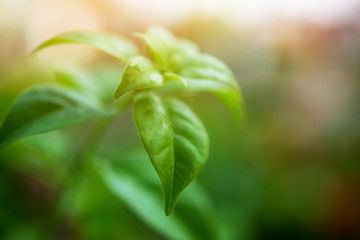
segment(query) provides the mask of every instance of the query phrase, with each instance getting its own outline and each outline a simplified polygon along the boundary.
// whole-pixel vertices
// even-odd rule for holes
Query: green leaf
[[[73,91],[67,89],[50,87],[41,87],[26,92],[19,96],[5,118],[0,130],[0,149],[11,143],[23,137],[31,135],[45,132],[71,125],[90,121],[111,116],[116,113],[114,109],[106,109],[93,99],[89,99]]]
[[[241,93],[235,77],[231,70],[221,61],[215,57],[207,54],[200,54],[195,57],[190,58],[183,62],[178,72],[179,77],[184,79],[188,84],[188,89],[198,91],[206,91],[210,92],[220,99],[228,108],[236,120],[241,119],[242,107],[243,109]]]
[[[185,86],[183,87],[188,87],[188,83],[186,79],[181,77],[178,75],[171,72],[168,72],[164,73],[164,75],[165,81],[170,80],[175,80],[180,82]]]
[[[146,32],[145,34],[141,33],[137,33],[134,35],[144,41],[148,53],[150,58],[157,66],[162,67],[166,65],[167,56],[172,43],[175,39],[175,38],[171,33],[164,29],[160,27],[150,27]]]
[[[137,33],[136,36],[143,40],[145,44],[151,60],[163,71],[175,71],[178,67],[185,59],[198,53],[198,47],[193,43],[185,39],[176,38],[169,32],[165,29],[160,27],[150,27],[145,34]]]
[[[190,58],[183,62],[179,69],[177,73],[178,74],[183,77],[187,77],[200,80],[211,80],[224,83],[238,90],[236,79],[234,75],[230,69],[221,61],[215,57],[207,54],[199,54],[194,57]]]
[[[204,79],[200,79],[185,77],[172,73],[171,74],[165,73],[165,80],[168,84],[163,88],[156,91],[161,92],[175,92],[179,91],[196,92],[208,92],[212,94],[220,100],[228,109],[234,118],[235,121],[238,121],[242,119],[243,106],[242,99],[240,92],[237,88],[230,86],[224,82]],[[175,80],[177,81],[170,81]]]
[[[130,59],[126,65],[123,73],[122,78],[117,88],[114,93],[114,98],[117,99],[125,93],[132,90],[142,89],[155,87],[162,86],[164,83],[162,75],[158,72],[156,68],[151,61],[144,57],[138,56],[139,57],[134,57]]]
[[[165,201],[165,214],[170,215],[174,208],[177,200],[182,192],[191,182],[196,176],[205,163],[207,158],[209,147],[209,141],[207,133],[201,122],[188,106],[178,100],[172,99],[165,103],[157,96],[151,93],[141,93],[136,96],[134,107],[134,120],[139,133],[140,138],[151,160],[153,165],[159,176],[162,183]]]
[[[197,45],[190,41],[186,40],[187,39],[176,38],[175,42],[174,40],[169,50],[168,55],[166,61],[166,70],[169,71],[177,72],[179,67],[180,67],[183,62],[187,61],[188,58],[195,57],[199,54],[199,50],[197,46]]]
[[[209,197],[199,183],[195,182],[185,190],[177,205],[177,209],[174,212],[171,217],[166,217],[162,212],[163,205],[161,197],[161,191],[158,187],[157,177],[146,157],[146,152],[132,149],[131,152],[122,152],[105,159],[97,157],[93,159],[94,165],[94,169],[98,172],[108,188],[120,201],[125,203],[139,218],[167,239],[186,239],[190,240],[197,239],[207,239],[211,240],[219,239],[219,227],[218,218]]]
[[[121,60],[125,60],[132,56],[136,55],[138,52],[137,47],[130,41],[125,38],[105,33],[82,31],[74,32],[64,33],[50,39],[46,41],[36,48],[30,55],[30,56],[34,55],[43,49],[52,46],[61,44],[72,43],[85,44],[96,48],[104,52]]]
[[[58,84],[66,88],[69,88],[75,91],[87,96],[88,98],[92,98],[96,101],[99,97],[100,95],[98,87],[96,86],[94,81],[91,80],[94,80],[84,72],[74,67],[67,67],[65,70],[61,71],[56,71],[55,74],[55,79]]]
[[[220,60],[210,55],[206,54],[200,53],[198,47],[193,43],[187,40],[179,38],[175,38],[170,32],[160,27],[152,27],[147,30],[145,34],[137,34],[145,43],[151,59],[156,64],[163,74],[165,81],[170,80],[175,80],[181,82],[186,88],[170,83],[164,89],[164,91],[170,90],[195,91],[206,91],[212,93],[224,103],[232,114],[235,120],[241,120],[242,110],[242,99],[238,85],[235,77],[231,70]]]

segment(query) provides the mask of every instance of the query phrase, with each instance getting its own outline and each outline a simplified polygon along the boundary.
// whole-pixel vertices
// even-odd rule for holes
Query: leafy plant
[[[195,92],[208,92],[213,94],[225,103],[235,118],[239,118],[241,107],[241,99],[238,87],[234,76],[229,68],[217,58],[200,52],[197,46],[188,40],[177,38],[167,31],[159,27],[151,27],[144,33],[134,35],[144,42],[149,56],[139,56],[137,47],[130,41],[122,37],[96,32],[75,32],[62,34],[45,42],[33,51],[32,56],[45,48],[56,45],[68,43],[79,43],[89,45],[113,56],[125,64],[121,79],[113,95],[115,102],[108,102],[96,90],[96,86],[90,86],[79,78],[69,76],[63,73],[56,73],[57,84],[53,86],[47,86],[37,87],[21,94],[17,99],[7,114],[0,130],[0,148],[3,148],[20,138],[61,128],[72,125],[116,116],[133,101],[133,113],[136,127],[141,141],[161,181],[165,203],[165,213],[168,217],[173,211],[179,197],[183,190],[192,182],[206,162],[209,149],[209,139],[206,129],[191,108],[178,98],[182,93]]]

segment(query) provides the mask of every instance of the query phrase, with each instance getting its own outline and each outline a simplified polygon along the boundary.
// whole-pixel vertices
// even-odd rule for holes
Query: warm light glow
[[[260,0],[173,0],[169,1],[161,0],[119,0],[115,1],[105,0],[103,4],[112,5],[113,8],[118,8],[121,13],[126,15],[126,18],[138,23],[147,25],[154,24],[170,25],[183,20],[192,15],[213,15],[225,20],[234,25],[251,26],[255,24],[260,24],[268,22],[274,19],[296,19],[316,22],[326,24],[336,21],[340,18],[346,17],[352,11],[360,6],[360,0]],[[29,2],[22,0],[5,0],[0,2],[0,12],[2,16],[1,22],[7,22],[12,18],[28,8]],[[71,4],[72,1],[53,1],[54,6],[58,4]],[[97,5],[84,1],[79,1],[79,5]],[[39,5],[43,4],[42,0],[33,2]]]
[[[269,21],[274,18],[296,19],[300,19],[317,22],[325,24],[332,21],[336,21],[339,17],[343,17],[357,5],[359,5],[359,0],[296,0],[292,1],[286,0],[191,0],[175,0],[169,1],[157,0],[153,1],[141,0],[126,0],[120,1],[122,6],[126,6],[127,9],[137,17],[141,16],[142,21],[151,19],[155,21],[175,22],[180,20],[187,15],[192,14],[207,14],[220,16],[234,24],[238,23],[251,25]]]

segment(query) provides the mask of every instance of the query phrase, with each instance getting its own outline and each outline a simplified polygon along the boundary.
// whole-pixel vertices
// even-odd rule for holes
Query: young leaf
[[[136,55],[138,51],[136,46],[130,41],[125,38],[105,33],[95,32],[81,31],[79,32],[74,32],[64,33],[50,39],[46,41],[36,48],[30,55],[34,55],[41,50],[48,47],[61,44],[72,43],[85,44],[96,48],[104,52],[121,60],[125,60],[132,56]]]
[[[0,130],[0,149],[11,143],[23,137],[31,135],[45,132],[71,125],[85,122],[111,116],[115,113],[113,109],[104,109],[99,103],[85,97],[67,89],[50,87],[43,87],[28,91],[19,96],[5,118]]]
[[[141,56],[137,56],[130,59],[125,67],[121,80],[117,88],[114,93],[114,99],[118,98],[125,93],[132,90],[148,88],[157,87],[163,85],[163,78],[151,61],[146,58]]]
[[[174,72],[177,72],[182,63],[188,59],[188,58],[195,57],[199,54],[199,50],[196,44],[192,43],[192,42],[185,39],[183,39],[177,38],[173,43],[170,49],[169,49],[166,68],[168,71],[170,70]]]
[[[160,67],[166,66],[167,56],[172,43],[175,39],[173,35],[169,32],[162,28],[158,27],[152,27],[147,30],[145,34],[139,33],[137,33],[134,35],[144,41],[147,50],[149,54],[150,59],[156,64]]]
[[[186,79],[181,77],[178,75],[171,72],[167,72],[163,74],[165,81],[170,80],[175,80],[181,82],[184,86],[185,87],[189,86],[188,85],[188,83]]]
[[[205,79],[206,80],[213,80],[218,82],[222,82],[236,89],[238,88],[235,77],[229,68],[221,61],[215,57],[207,54],[199,54],[194,57],[189,58],[183,62],[179,69],[177,73],[181,76],[201,80]]]
[[[225,82],[210,80],[202,79],[184,78],[188,84],[188,91],[204,91],[208,92],[212,94],[220,100],[227,108],[233,117],[235,121],[241,120],[243,116],[242,115],[243,107],[242,98],[239,90],[236,85],[228,86],[230,85],[223,83]]]
[[[205,163],[208,155],[209,143],[207,132],[201,122],[188,106],[178,100],[172,99],[168,103],[164,103],[159,97],[151,93],[141,93],[136,96],[134,107],[134,120],[139,133],[140,138],[151,160],[153,165],[159,176],[162,183],[165,201],[165,214],[170,216],[182,191],[188,186],[198,173]]]
[[[145,34],[137,33],[136,36],[143,40],[145,44],[151,60],[163,71],[174,71],[185,59],[195,55],[198,53],[198,47],[193,43],[187,40],[179,38],[175,38],[171,33],[164,29],[160,27],[152,27],[147,30]]]
[[[212,93],[222,101],[227,106],[229,110],[236,119],[240,119],[242,104],[242,99],[239,88],[234,75],[230,69],[220,60],[210,55],[204,54],[200,54],[194,58],[190,58],[183,62],[179,69],[178,73],[179,77],[185,79],[188,84],[189,90],[204,91],[208,91]]]
[[[167,73],[164,75],[165,81],[169,83],[162,89],[157,91],[169,92],[178,91],[209,92],[219,99],[228,109],[236,121],[240,120],[242,116],[242,99],[240,93],[238,89],[230,86],[224,82],[205,79],[200,79],[185,77],[172,73],[170,74]],[[177,80],[176,81],[169,82],[169,80]],[[183,84],[179,84],[180,81]]]

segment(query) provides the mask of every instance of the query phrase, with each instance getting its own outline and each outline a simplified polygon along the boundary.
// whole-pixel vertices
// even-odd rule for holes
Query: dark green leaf
[[[151,170],[151,164],[146,161],[146,152],[133,150],[131,153],[122,153],[112,157],[111,160],[100,158],[95,158],[94,165],[96,171],[98,172],[105,183],[118,199],[125,203],[135,214],[147,224],[166,238],[173,239],[219,239],[219,226],[216,215],[208,195],[204,191],[199,184],[195,182],[185,190],[181,198],[178,203],[177,209],[171,217],[167,217],[162,214],[162,207],[161,190],[156,186],[158,185],[155,172]]]
[[[26,92],[19,96],[5,118],[0,130],[0,149],[11,143],[23,137],[56,129],[71,125],[99,119],[113,115],[115,111],[111,109],[105,109],[97,102],[92,99],[89,99],[77,93],[67,89],[51,87],[41,87]]]
[[[89,98],[93,98],[96,102],[96,99],[98,99],[100,95],[98,88],[89,76],[79,69],[77,69],[73,67],[72,68],[66,67],[68,68],[64,71],[59,71],[55,72],[55,76],[56,82],[60,85],[71,89],[81,93],[82,95],[86,95]]]
[[[117,99],[125,93],[132,90],[149,88],[161,86],[163,85],[163,78],[151,61],[144,57],[139,56],[131,58],[125,67],[121,80],[117,88],[114,93],[114,98]]]
[[[177,200],[184,189],[188,186],[198,173],[205,163],[208,154],[209,142],[207,133],[201,122],[188,106],[178,100],[172,99],[165,103],[157,96],[151,93],[141,93],[136,96],[134,108],[134,117],[140,138],[159,176],[162,183],[165,200],[165,214],[170,215],[174,208]]]
[[[123,74],[123,68],[118,66],[120,64],[109,65],[108,62],[105,66],[102,65],[96,68],[92,68],[90,72],[78,67],[72,65],[68,65],[63,68],[55,73],[57,83],[63,86],[73,89],[78,92],[91,98],[92,97],[100,100],[106,103],[114,101],[113,97],[114,89],[116,89]]]
[[[121,60],[125,60],[132,56],[136,55],[138,51],[136,46],[130,41],[124,38],[106,33],[94,32],[80,31],[82,32],[74,32],[64,33],[50,39],[46,41],[36,48],[30,55],[33,55],[45,48],[56,45],[70,43],[74,43],[85,44],[96,48],[104,52]]]

